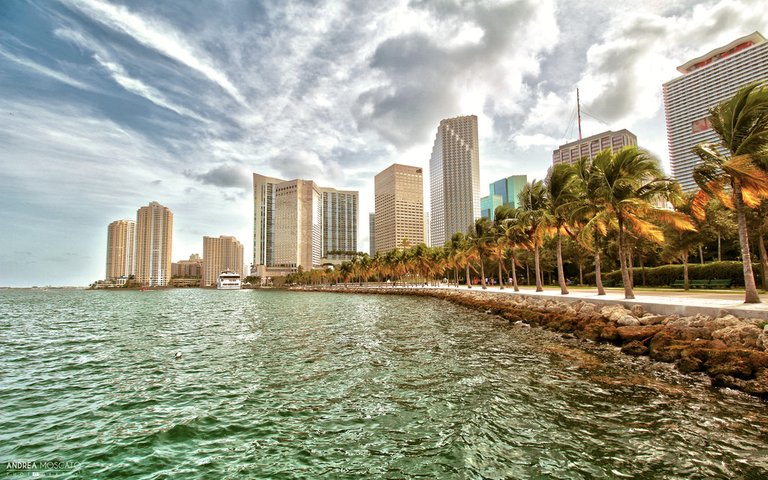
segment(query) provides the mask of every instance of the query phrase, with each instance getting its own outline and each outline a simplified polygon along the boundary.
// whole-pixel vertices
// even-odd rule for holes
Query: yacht
[[[241,281],[240,274],[234,272],[229,270],[227,270],[220,273],[218,277],[217,285],[217,289],[241,289]]]

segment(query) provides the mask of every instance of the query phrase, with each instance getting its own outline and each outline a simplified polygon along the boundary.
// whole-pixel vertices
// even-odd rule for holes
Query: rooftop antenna
[[[582,139],[581,118],[580,109],[579,90],[577,86],[576,92],[577,90],[577,112],[578,122],[579,140],[583,140]]]

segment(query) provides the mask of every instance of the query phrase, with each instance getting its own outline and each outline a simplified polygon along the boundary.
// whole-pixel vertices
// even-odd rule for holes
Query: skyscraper
[[[574,165],[582,157],[593,159],[596,154],[603,150],[610,149],[613,153],[626,146],[637,146],[637,136],[624,128],[616,132],[608,131],[568,143],[560,146],[557,150],[553,151],[553,165],[564,163]]]
[[[375,241],[375,213],[369,213],[369,253],[370,257],[374,256],[376,252]]]
[[[147,206],[139,208],[137,214],[136,237],[136,272],[135,277],[138,284],[149,286],[166,286],[171,278],[171,258],[173,219],[173,214],[169,209],[156,202],[152,202]]]
[[[484,218],[494,219],[495,209],[499,206],[507,206],[513,208],[519,207],[518,196],[519,193],[527,183],[527,175],[516,175],[498,180],[489,185],[489,195],[481,199],[481,213]]]
[[[297,179],[275,185],[274,257],[273,264],[268,266],[285,267],[293,269],[300,267],[306,270],[319,266],[322,252],[322,196],[317,186],[313,181]]]
[[[357,252],[358,210],[358,191],[343,191],[330,188],[320,188],[322,199],[322,257],[327,257],[329,252]]]
[[[423,174],[421,168],[397,164],[393,164],[375,176],[375,251],[384,253],[396,248],[402,247],[405,240],[411,246],[424,242]]]
[[[203,261],[202,286],[208,286],[215,285],[218,279],[218,275],[223,271],[228,270],[238,273],[243,277],[243,246],[234,236],[225,236],[215,237],[203,236]]]
[[[686,192],[697,188],[692,176],[693,169],[699,162],[699,157],[691,151],[695,145],[702,143],[717,142],[718,138],[709,123],[709,109],[734,95],[739,89],[752,82],[768,80],[768,43],[760,33],[755,32],[680,65],[677,70],[683,75],[664,83],[663,89],[669,152],[673,178],[675,178]]]
[[[456,232],[465,232],[468,228],[480,215],[480,191],[478,134],[477,116],[471,115],[442,120],[439,125],[433,147],[430,163],[431,231],[431,245],[440,246]]]
[[[106,271],[106,280],[114,280],[120,277],[128,277],[135,274],[135,238],[136,222],[132,220],[117,220],[109,224],[108,229],[107,248]]]
[[[275,185],[284,182],[284,180],[268,177],[254,173],[253,175],[254,197],[254,227],[253,250],[253,265],[272,265],[274,261],[274,223],[275,207],[274,203],[275,195]]]

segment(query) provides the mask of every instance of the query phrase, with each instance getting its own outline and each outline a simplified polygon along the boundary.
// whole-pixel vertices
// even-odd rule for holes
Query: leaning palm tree
[[[694,169],[693,177],[700,189],[694,198],[692,212],[699,218],[704,218],[704,209],[708,200],[714,197],[736,212],[745,286],[745,303],[760,303],[753,274],[746,219],[745,208],[756,208],[762,200],[768,198],[768,86],[753,84],[742,89],[732,98],[710,109],[710,121],[712,128],[720,138],[720,142],[700,144],[693,149],[703,162]]]
[[[665,237],[657,222],[667,223],[680,229],[695,230],[689,218],[682,213],[659,207],[662,202],[671,201],[678,204],[681,195],[679,185],[671,179],[664,177],[657,161],[646,152],[634,146],[628,146],[615,153],[606,150],[597,155],[593,160],[595,175],[590,177],[592,184],[589,189],[594,192],[596,202],[605,208],[600,215],[615,220],[618,237],[619,258],[626,299],[634,299],[633,287],[629,271],[627,256],[628,247],[627,238],[630,231],[636,236],[661,243]]]
[[[521,218],[522,222],[526,225],[526,230],[532,246],[534,254],[534,265],[536,281],[536,292],[543,292],[543,285],[540,263],[540,250],[545,226],[545,222],[544,218],[546,191],[542,181],[538,180],[533,180],[523,187],[518,196],[522,213]]]
[[[562,235],[569,220],[571,209],[576,205],[578,197],[576,187],[577,176],[574,167],[568,164],[557,164],[551,168],[544,182],[545,193],[544,214],[544,219],[547,225],[555,229],[557,256],[558,281],[563,295],[569,293],[564,275],[562,252]]]
[[[606,236],[608,231],[607,217],[600,214],[605,211],[603,206],[593,190],[600,184],[591,178],[601,175],[600,171],[593,167],[592,161],[587,157],[582,157],[575,166],[576,180],[575,186],[580,200],[571,208],[570,219],[571,223],[577,226],[576,240],[583,246],[591,250],[594,254],[595,276],[598,295],[606,295],[602,281],[601,266],[601,238]],[[598,156],[611,154],[607,151],[598,152]],[[604,161],[597,161],[598,166]]]
[[[480,267],[481,283],[482,289],[487,289],[485,277],[484,264],[485,259],[492,253],[492,249],[493,237],[490,220],[487,218],[483,217],[476,220],[469,230],[468,236],[470,240],[472,250],[479,260]]]
[[[530,248],[529,239],[523,217],[523,213],[520,208],[500,207],[496,210],[497,224],[502,231],[505,237],[511,263],[511,275],[514,291],[519,291],[516,272],[516,267],[518,261],[515,249],[522,247]]]

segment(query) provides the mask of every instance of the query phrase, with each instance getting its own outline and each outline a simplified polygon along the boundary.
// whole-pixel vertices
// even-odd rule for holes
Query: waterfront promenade
[[[600,305],[620,304],[628,308],[639,303],[647,312],[663,315],[671,315],[690,316],[698,314],[717,317],[727,313],[742,318],[768,319],[768,294],[760,294],[762,304],[744,304],[744,290],[691,290],[687,291],[668,289],[634,289],[636,299],[625,300],[623,288],[606,288],[606,295],[597,295],[595,288],[569,287],[570,294],[561,295],[559,287],[555,286],[544,287],[544,292],[536,292],[534,286],[522,286],[517,293],[511,287],[500,290],[498,286],[490,286],[484,291],[479,285],[468,289],[464,286],[457,287],[444,285],[439,286],[419,287],[410,286],[407,288],[451,289],[452,290],[484,292],[509,295],[519,295],[541,297],[568,303],[580,300]],[[373,288],[393,288],[376,284]],[[360,287],[356,284],[348,284],[351,286]]]

